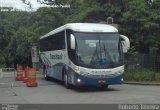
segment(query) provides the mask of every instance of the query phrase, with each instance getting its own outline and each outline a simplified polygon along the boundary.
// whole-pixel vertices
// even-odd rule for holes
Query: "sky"
[[[21,1],[23,0],[0,0],[0,7],[11,7],[15,9],[26,11],[35,11],[40,7],[46,7],[44,6],[48,7],[46,6],[48,5],[42,4],[39,2],[37,2],[37,0],[30,0],[26,0],[26,4],[25,4]],[[29,1],[32,7],[32,9],[29,8],[29,4],[28,6],[27,3],[29,3]],[[42,0],[38,0],[39,1],[44,1]]]

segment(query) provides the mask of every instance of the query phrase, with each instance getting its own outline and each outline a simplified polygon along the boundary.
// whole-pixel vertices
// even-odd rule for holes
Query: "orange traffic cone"
[[[28,72],[30,68],[27,66],[26,68],[25,66],[24,73],[24,83],[26,83],[28,79]]]
[[[30,87],[37,87],[38,85],[37,81],[36,80],[36,73],[35,69],[31,68],[30,70],[29,68],[28,75],[28,79],[26,83],[27,86]]]
[[[16,79],[18,81],[23,81],[23,71],[22,66],[18,66],[17,68],[17,72]]]

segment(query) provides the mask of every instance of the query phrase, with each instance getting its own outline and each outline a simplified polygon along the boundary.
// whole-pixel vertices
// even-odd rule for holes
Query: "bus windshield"
[[[76,32],[74,33],[76,40],[76,61],[79,66],[85,67],[98,69],[107,68],[113,68],[119,66],[123,64],[123,58],[122,49],[119,38],[120,38],[118,33],[88,33]]]

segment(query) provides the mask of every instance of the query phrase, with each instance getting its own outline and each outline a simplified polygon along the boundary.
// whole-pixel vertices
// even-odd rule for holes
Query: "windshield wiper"
[[[110,64],[114,65],[113,59],[112,58],[108,51],[107,51],[105,43],[104,45],[103,43],[105,55],[107,57],[108,56],[111,63]]]
[[[90,64],[91,66],[93,63],[97,63],[97,59],[99,59],[98,50],[98,46],[97,48],[98,43],[96,43],[96,50],[95,50],[91,59]]]

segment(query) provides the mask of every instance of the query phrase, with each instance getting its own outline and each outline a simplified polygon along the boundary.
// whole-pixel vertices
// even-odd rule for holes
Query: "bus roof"
[[[48,33],[40,38],[41,39],[42,39],[51,35],[62,31],[68,29],[70,29],[74,31],[81,32],[118,32],[118,30],[114,27],[110,25],[106,24],[96,23],[70,23],[66,24]]]

